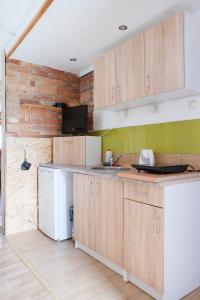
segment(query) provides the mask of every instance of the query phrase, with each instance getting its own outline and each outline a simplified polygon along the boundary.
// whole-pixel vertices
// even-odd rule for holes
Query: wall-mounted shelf
[[[30,110],[35,108],[38,109],[38,108],[43,109],[50,110],[56,112],[61,112],[62,109],[57,107],[44,105],[36,104],[25,103],[21,105],[24,109],[24,119],[25,121],[29,121],[29,114]]]

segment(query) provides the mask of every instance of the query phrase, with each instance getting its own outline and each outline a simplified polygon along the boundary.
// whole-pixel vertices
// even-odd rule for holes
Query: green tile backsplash
[[[122,128],[117,128],[110,131],[106,134],[102,136],[102,146],[103,154],[110,147],[114,153],[139,153],[141,149],[146,148],[153,149],[155,153],[196,153],[200,153],[200,119],[194,120],[173,122],[167,123],[148,125],[137,126]],[[97,131],[93,134],[100,135],[106,133],[106,131]]]

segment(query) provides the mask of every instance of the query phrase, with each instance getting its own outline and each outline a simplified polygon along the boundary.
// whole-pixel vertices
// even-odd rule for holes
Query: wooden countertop
[[[64,169],[68,171],[96,176],[96,175],[101,176],[110,177],[117,180],[118,179],[130,179],[135,180],[152,183],[157,183],[162,185],[166,185],[170,184],[179,183],[190,181],[195,181],[200,180],[200,172],[188,172],[172,174],[162,175],[152,174],[144,172],[140,172],[140,173],[136,170],[132,169],[124,171],[116,172],[106,172],[99,170],[92,169],[92,167],[91,166],[85,167],[86,166],[60,165],[49,164],[51,163],[47,164],[41,164],[40,166],[51,168],[57,168]]]
[[[180,183],[181,181],[185,182],[185,180],[190,180],[190,179],[194,180],[194,179],[198,180],[199,179],[200,181],[200,172],[188,172],[172,174],[167,174],[163,175],[157,174],[152,174],[144,172],[139,172],[135,170],[132,170],[123,172],[125,171],[123,171],[118,173],[117,174],[118,177],[130,179],[142,181],[156,183],[163,183],[171,181],[177,181]]]

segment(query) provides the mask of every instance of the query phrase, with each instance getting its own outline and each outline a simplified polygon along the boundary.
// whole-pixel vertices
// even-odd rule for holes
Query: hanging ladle
[[[27,160],[28,146],[29,145],[25,145],[24,150],[24,160],[21,166],[21,169],[24,170],[29,170],[31,166],[31,162],[30,164]]]

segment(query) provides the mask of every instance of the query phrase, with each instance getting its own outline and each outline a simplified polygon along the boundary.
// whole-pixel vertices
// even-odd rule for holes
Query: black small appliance
[[[88,106],[86,105],[79,105],[81,106],[63,108],[62,111],[62,134],[69,134],[73,135],[84,134],[87,132],[88,114]]]

